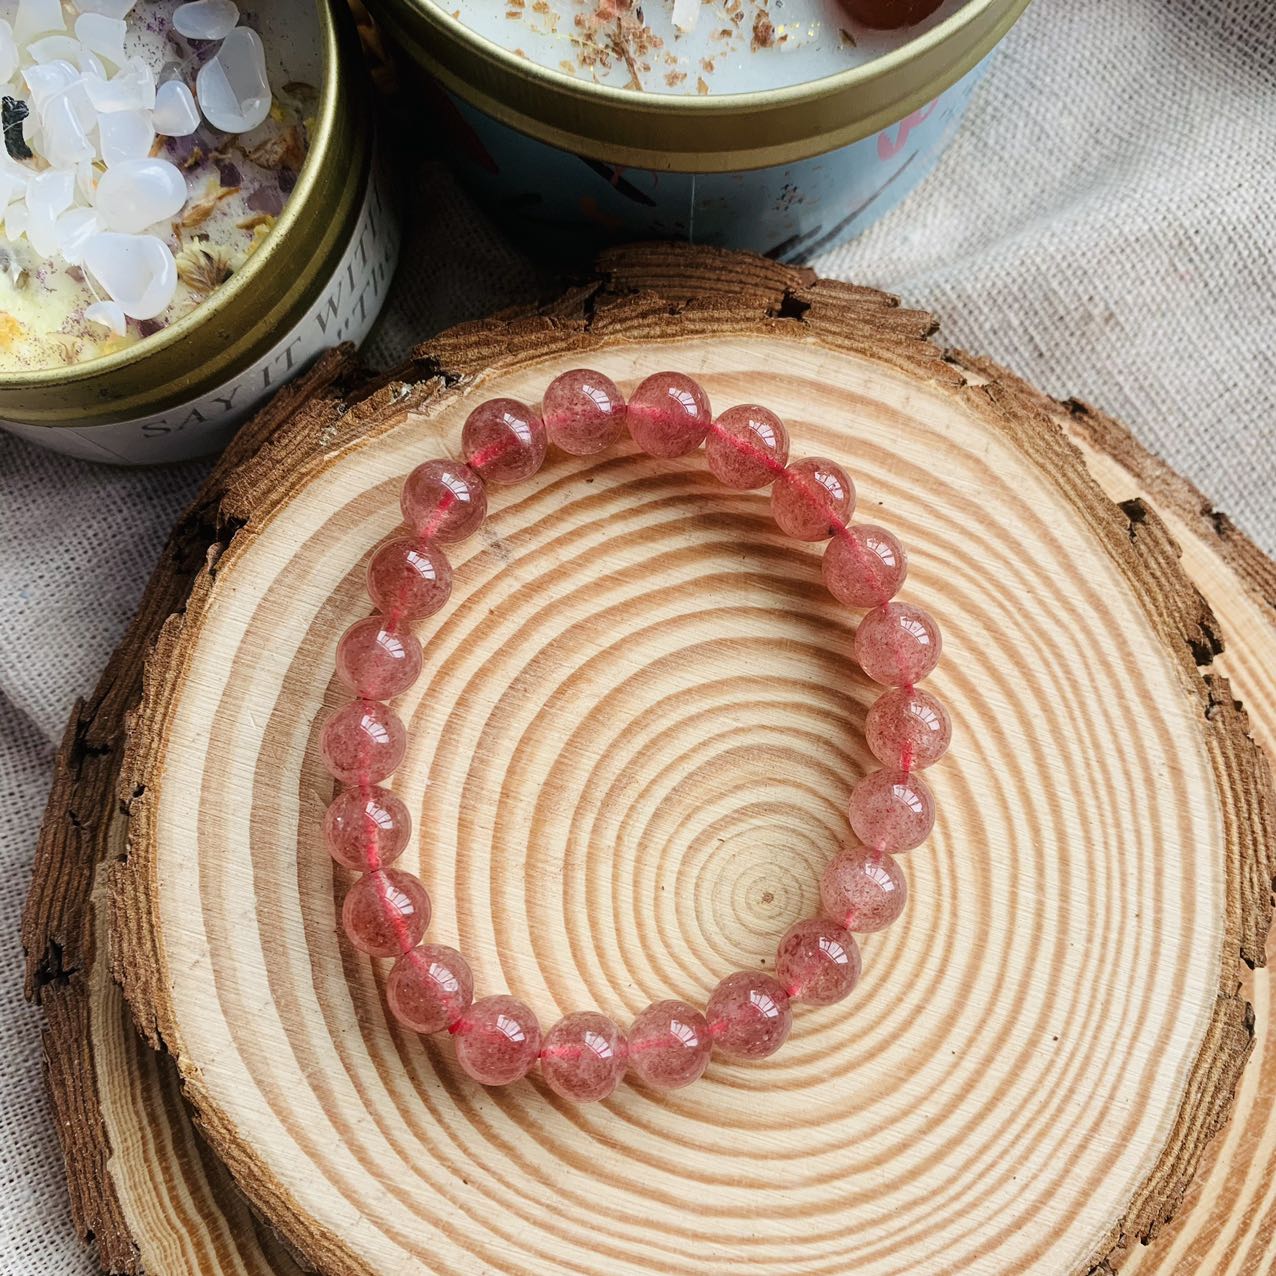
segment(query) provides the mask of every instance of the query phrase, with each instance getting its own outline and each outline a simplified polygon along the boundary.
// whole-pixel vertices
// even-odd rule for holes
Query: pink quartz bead
[[[336,862],[354,871],[373,871],[391,864],[405,849],[411,834],[411,816],[405,804],[391,791],[370,785],[365,787],[343,789],[329,805],[324,815],[324,832],[329,853]]]
[[[469,415],[462,430],[462,449],[468,463],[487,483],[512,484],[529,479],[540,469],[545,457],[548,443],[545,425],[536,411],[526,404],[510,398],[496,398],[479,404]]]
[[[644,379],[633,392],[628,403],[627,421],[631,435],[640,448],[650,455],[663,458],[679,457],[695,451],[705,439],[713,418],[707,394],[695,380],[675,372],[658,372]]]
[[[373,700],[388,700],[400,694],[414,683],[422,668],[422,649],[419,641],[411,631],[399,625],[393,625],[380,615],[366,618],[351,625],[338,642],[336,654],[336,673],[345,686],[362,698]]]
[[[542,1075],[550,1088],[561,1097],[574,1102],[592,1102],[606,1098],[615,1090],[627,1066],[628,1051],[625,1037],[611,1020],[596,1012],[579,1012],[566,1016],[553,1026],[545,1036],[540,1053]]]
[[[886,765],[897,766],[905,770],[928,768],[943,756],[951,742],[951,721],[941,702],[933,695],[922,689],[900,687],[884,692],[868,711],[865,723],[866,740],[874,756]]]
[[[861,974],[861,957],[855,940],[845,929],[825,917],[800,921],[791,926],[781,940],[777,950],[776,977],[791,999],[811,1004],[826,1005],[840,1001],[852,991]]]
[[[391,1011],[399,1022],[419,1033],[428,1034],[440,1031],[453,1025],[470,1006],[473,996],[473,975],[463,956],[447,945],[427,944],[415,947],[401,956],[391,969],[386,986],[387,1000]]]
[[[822,458],[807,458],[792,462],[774,484],[771,497],[773,517],[783,532],[799,540],[814,541],[825,539],[849,519],[855,503],[854,485],[845,470],[833,461]]]
[[[684,1087],[698,1080],[704,1072],[712,1053],[713,1041],[705,1015],[683,1001],[668,999],[651,1004],[636,1017],[629,1030],[629,1068],[646,1084],[657,1089],[670,1090]]]
[[[450,597],[453,577],[450,563],[439,546],[429,541],[410,537],[396,537],[380,546],[369,561],[366,580],[368,593],[375,606],[387,616],[411,623],[425,618],[439,611]]]
[[[907,571],[907,557],[901,544],[892,533],[878,526],[861,524],[839,530],[826,548],[822,562],[823,580],[832,595],[848,606],[856,608],[876,607],[892,599],[903,584]]]
[[[459,1064],[470,1077],[484,1085],[504,1085],[524,1077],[537,1059],[541,1043],[541,1031],[534,1013],[521,1001],[509,995],[488,996],[474,1003],[452,1027],[456,1054]]]
[[[401,491],[401,506],[405,521],[419,538],[451,544],[465,539],[477,531],[487,512],[486,492],[480,476],[467,465],[448,459],[434,459],[419,465],[408,476]]]
[[[321,734],[321,749],[327,771],[344,784],[378,783],[390,775],[401,762],[406,749],[407,733],[402,721],[387,705],[373,700],[358,699],[338,710],[326,721]]]
[[[706,1016],[717,1047],[729,1057],[744,1059],[764,1058],[776,1052],[786,1040],[792,1024],[792,1013],[788,993],[776,980],[763,972],[747,971],[732,974],[723,979],[711,995],[706,1008]]]
[[[866,613],[855,632],[854,651],[863,671],[875,681],[888,686],[911,686],[928,676],[938,664],[942,646],[940,631],[929,613],[908,603],[889,602]]]
[[[933,828],[936,810],[932,792],[919,775],[888,766],[862,777],[852,791],[849,806],[850,824],[857,837],[867,846],[891,853],[907,851],[921,845]]]
[[[624,432],[626,417],[625,399],[614,382],[603,374],[587,369],[573,369],[555,378],[546,390],[541,405],[541,414],[550,442],[572,455],[591,455],[602,451],[614,444]]]
[[[367,874],[357,879],[347,891],[342,908],[342,925],[349,939],[360,951],[375,957],[397,956],[408,951],[419,942],[429,923],[432,908],[425,887],[413,874],[398,869],[386,869]]]
[[[730,489],[741,490],[761,488],[773,482],[784,470],[789,450],[788,431],[778,416],[764,407],[750,404],[731,407],[721,414],[713,424],[706,442],[706,461],[711,473]]]
[[[907,883],[899,864],[888,854],[862,846],[842,850],[826,867],[820,882],[821,901],[826,914],[848,931],[866,933],[880,931],[896,920],[903,910],[907,899]]]

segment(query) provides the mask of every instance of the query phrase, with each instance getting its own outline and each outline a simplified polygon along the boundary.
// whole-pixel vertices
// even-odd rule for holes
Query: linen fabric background
[[[1079,395],[1114,414],[1225,509],[1267,552],[1276,552],[1276,319],[1276,7],[1271,0],[1036,0],[1002,46],[972,104],[966,125],[935,173],[909,201],[859,239],[812,262],[821,273],[882,287],[940,315],[946,341],[993,357],[1055,396]],[[66,459],[0,434],[0,929],[8,953],[0,977],[0,1273],[81,1276],[96,1268],[72,1231],[60,1155],[41,1077],[40,1014],[22,1002],[18,926],[55,749],[75,697],[89,691],[130,617],[171,523],[208,469],[203,462],[150,471],[115,470]],[[368,351],[377,362],[392,363],[416,341],[452,323],[553,291],[554,278],[505,240],[460,192],[437,156],[414,157],[411,221],[397,283]]]

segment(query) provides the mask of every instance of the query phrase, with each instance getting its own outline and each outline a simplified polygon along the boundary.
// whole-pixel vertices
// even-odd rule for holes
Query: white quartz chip
[[[63,35],[47,35],[28,44],[26,50],[36,63],[45,63],[60,59],[69,62],[78,59],[81,45],[79,41],[71,37]]]
[[[171,252],[163,241],[151,235],[133,235],[106,232],[91,236],[84,248],[83,265],[110,298],[119,304],[127,316],[141,320],[154,318],[170,304],[176,290],[177,280],[176,266]]]
[[[17,44],[10,23],[6,20],[0,19],[0,82],[8,83],[12,78],[17,68],[19,57]]]
[[[103,113],[98,118],[100,154],[105,164],[110,167],[127,160],[147,157],[156,135],[149,113],[141,110]]]
[[[200,113],[190,89],[182,81],[170,80],[157,87],[152,123],[156,133],[166,136],[181,137],[193,133],[200,123]]]
[[[196,91],[200,107],[211,124],[224,132],[243,133],[260,125],[268,115],[271,104],[271,92],[267,76],[264,51],[260,37],[250,28],[236,27],[224,40],[215,56],[202,66],[196,79]]]
[[[88,13],[79,16],[76,20],[74,29],[76,38],[85,48],[118,67],[125,62],[124,42],[127,25],[121,20],[98,14]]]
[[[19,0],[16,16],[13,23],[13,32],[19,47],[27,47],[34,37],[43,33],[65,30],[65,21],[63,16],[61,0]]]
[[[138,0],[75,0],[75,7],[82,13],[90,12],[100,14],[115,19],[123,19],[133,8]]]
[[[92,106],[99,112],[123,110],[152,110],[155,103],[155,80],[151,68],[141,59],[131,57],[125,67],[109,80],[87,74],[83,77]]]
[[[189,39],[212,40],[224,39],[235,27],[240,19],[237,5],[230,0],[192,0],[178,6],[173,13],[172,24],[179,33]]]
[[[124,336],[126,329],[126,316],[120,305],[114,301],[107,300],[93,302],[85,309],[84,313],[87,320],[107,327],[117,335]]]
[[[68,89],[55,95],[44,103],[39,113],[40,149],[43,155],[56,170],[66,170],[66,176],[74,181],[74,168],[79,162],[94,158],[95,149],[80,118],[72,92]]]
[[[92,208],[72,207],[58,216],[55,223],[55,232],[58,243],[58,251],[64,260],[73,265],[78,265],[82,258],[84,248],[89,238],[103,229],[96,213]]]
[[[26,233],[36,251],[42,256],[49,257],[58,252],[58,238],[55,226],[58,216],[72,204],[75,192],[74,174],[70,171],[49,170],[32,178],[27,187],[26,202],[29,218]]]
[[[188,194],[185,180],[180,170],[166,160],[148,157],[123,160],[108,168],[97,183],[95,205],[102,220],[109,230],[136,234],[159,222],[175,217],[186,202]]]
[[[80,74],[75,66],[63,60],[56,60],[52,62],[25,67],[22,73],[31,96],[32,104],[37,110],[50,98],[68,88],[78,79]]]

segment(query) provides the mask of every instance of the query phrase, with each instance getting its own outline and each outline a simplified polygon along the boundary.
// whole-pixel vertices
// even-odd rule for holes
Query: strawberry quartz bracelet
[[[733,406],[715,419],[702,386],[676,372],[658,372],[639,383],[627,403],[609,377],[578,368],[550,383],[539,409],[506,397],[481,403],[467,417],[461,442],[465,461],[428,460],[408,474],[400,497],[407,530],[379,545],[368,564],[367,587],[376,612],[349,627],[337,645],[336,672],[357,699],[333,713],[322,728],[322,758],[340,787],[324,816],[325,841],[335,862],[360,874],[345,895],[340,920],[352,945],[374,958],[396,958],[387,980],[387,1003],[398,1022],[420,1033],[450,1032],[460,1066],[476,1081],[493,1086],[521,1079],[537,1064],[552,1091],[573,1101],[599,1100],[611,1094],[627,1069],[655,1089],[676,1089],[700,1078],[714,1049],[735,1060],[774,1054],[790,1033],[793,1002],[827,1005],[846,997],[858,980],[862,961],[852,932],[877,932],[900,915],[907,885],[894,855],[919,847],[933,827],[933,794],[917,773],[938,760],[950,743],[949,717],[937,698],[916,686],[935,668],[942,646],[937,625],[925,610],[893,600],[906,575],[906,554],[895,536],[880,526],[850,523],[855,486],[840,465],[819,457],[788,462],[788,430],[775,414],[757,405]],[[486,485],[518,483],[539,471],[550,442],[572,455],[592,455],[614,444],[625,431],[650,456],[676,458],[704,446],[708,468],[728,489],[771,489],[771,513],[783,532],[801,541],[829,540],[822,559],[825,584],[840,603],[866,611],[854,634],[855,656],[868,677],[888,688],[866,714],[866,744],[882,766],[857,781],[849,802],[849,822],[858,844],[835,855],[819,883],[824,916],[795,922],[779,942],[774,975],[752,970],[728,974],[710,995],[704,1013],[680,1000],[661,1000],[642,1010],[626,1033],[600,1012],[570,1013],[543,1034],[533,1010],[510,995],[473,999],[473,975],[461,954],[449,946],[421,942],[431,918],[430,898],[417,876],[392,866],[408,844],[412,823],[404,802],[382,784],[401,763],[406,747],[406,727],[387,703],[410,687],[421,671],[424,654],[411,626],[438,611],[450,596],[452,575],[443,547],[476,533],[487,512]]]

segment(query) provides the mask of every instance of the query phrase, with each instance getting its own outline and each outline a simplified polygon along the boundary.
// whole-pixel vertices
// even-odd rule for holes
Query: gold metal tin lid
[[[117,353],[61,367],[0,374],[0,417],[34,426],[86,426],[126,420],[166,411],[206,395],[229,381],[268,350],[277,338],[302,318],[324,286],[354,230],[371,166],[371,110],[361,69],[358,36],[348,12],[323,0],[313,0],[311,8],[320,33],[324,81],[307,159],[276,226],[244,267],[183,319]]]
[[[369,7],[403,49],[453,93],[492,118],[550,145],[610,163],[661,171],[730,172],[790,163],[839,148],[888,127],[942,92],[986,57],[1026,7],[1029,0],[971,0],[940,24],[888,54],[841,73],[791,87],[744,94],[673,95],[602,86],[537,65],[482,38],[431,0],[369,0]]]

